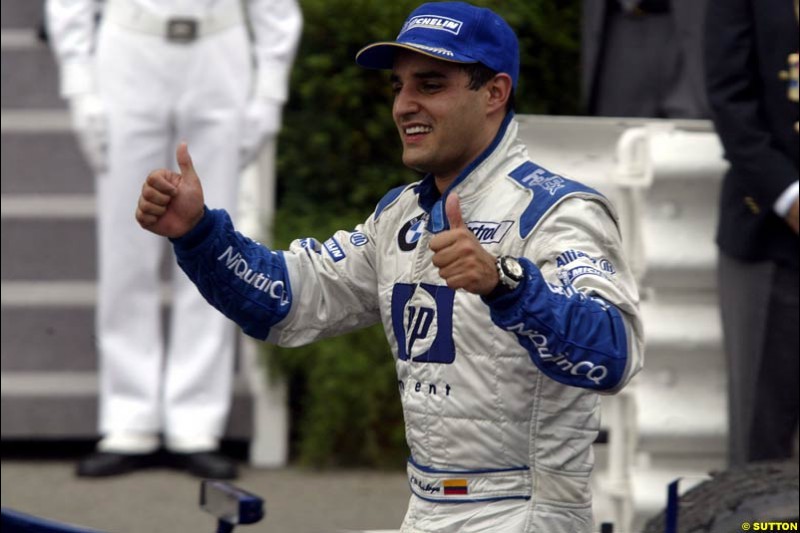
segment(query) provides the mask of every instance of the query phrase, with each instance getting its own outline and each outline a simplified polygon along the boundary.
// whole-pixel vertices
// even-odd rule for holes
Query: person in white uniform
[[[171,461],[202,477],[229,478],[236,476],[235,464],[218,453],[231,402],[235,331],[230,322],[210,308],[189,280],[178,269],[173,269],[168,341],[162,330],[161,268],[164,241],[141,231],[131,217],[143,173],[167,165],[179,141],[188,141],[204,154],[198,157],[207,173],[206,189],[227,209],[236,212],[240,170],[252,161],[267,142],[274,142],[288,90],[288,77],[302,28],[302,15],[295,0],[107,0],[98,14],[94,0],[48,0],[45,7],[48,32],[60,69],[60,94],[68,101],[79,144],[96,175],[99,280],[96,326],[100,364],[99,429],[101,437],[96,452],[79,463],[77,473],[82,476],[109,476],[148,466],[166,455],[160,451],[162,440]]]

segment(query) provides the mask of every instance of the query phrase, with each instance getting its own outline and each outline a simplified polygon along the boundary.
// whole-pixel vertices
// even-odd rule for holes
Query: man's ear
[[[491,114],[499,109],[505,114],[505,107],[510,97],[512,89],[512,81],[509,75],[505,73],[498,73],[487,83],[486,88],[488,92],[487,112]]]

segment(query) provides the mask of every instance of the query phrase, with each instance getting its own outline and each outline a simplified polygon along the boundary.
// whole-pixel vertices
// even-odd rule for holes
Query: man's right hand
[[[72,97],[69,102],[72,126],[77,135],[79,146],[85,158],[95,173],[104,173],[108,167],[108,144],[109,140],[108,123],[108,115],[105,105],[100,97],[95,93],[85,93]]]
[[[167,169],[155,170],[149,174],[142,188],[136,211],[136,219],[142,227],[158,235],[173,238],[181,237],[197,225],[204,215],[204,200],[201,182],[193,166],[186,143],[181,143],[175,153],[181,171],[180,174]]]

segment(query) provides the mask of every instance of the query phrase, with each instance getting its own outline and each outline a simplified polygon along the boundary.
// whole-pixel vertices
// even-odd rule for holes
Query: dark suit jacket
[[[702,103],[702,115],[707,117],[702,48],[703,42],[703,23],[707,0],[671,0],[671,16],[679,37],[679,45],[686,62],[685,66],[695,101]],[[599,67],[604,39],[607,4],[607,0],[583,0],[581,20],[581,95],[584,109],[588,109],[590,100],[595,89],[597,71]]]
[[[791,0],[710,0],[706,17],[705,63],[708,95],[715,125],[723,145],[726,158],[731,165],[722,185],[717,241],[721,250],[728,255],[745,261],[768,260],[798,266],[798,238],[771,207],[783,191],[798,178],[798,136],[792,127],[798,119],[798,104],[787,99],[787,82],[779,79],[778,72],[786,69],[787,54],[798,51],[798,25]]]

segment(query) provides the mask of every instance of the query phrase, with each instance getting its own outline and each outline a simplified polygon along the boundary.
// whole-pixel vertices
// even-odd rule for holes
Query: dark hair
[[[478,90],[491,80],[498,72],[480,63],[465,63],[458,66],[469,76],[470,81],[467,87],[471,90]],[[515,103],[515,95],[513,87],[506,105],[506,112],[513,110]]]

